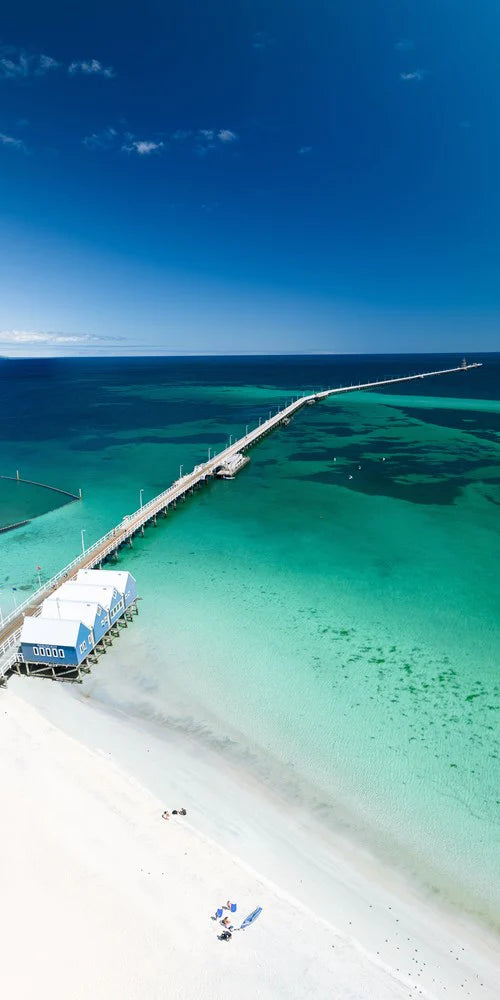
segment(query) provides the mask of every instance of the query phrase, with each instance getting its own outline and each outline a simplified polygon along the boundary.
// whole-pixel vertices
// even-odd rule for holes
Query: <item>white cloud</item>
[[[0,79],[20,79],[35,76],[43,76],[53,70],[65,68],[58,60],[46,54],[31,54],[22,49],[18,49],[13,46],[1,46],[0,51]],[[103,65],[97,58],[78,61],[72,61],[67,68],[71,75],[81,74],[87,76],[91,75],[111,78],[115,76],[115,71],[112,67]]]
[[[138,139],[132,132],[122,132],[112,127],[111,127],[84,137],[83,142],[87,148],[95,150],[116,150],[120,149],[125,152],[136,154],[142,157],[158,152],[164,147],[164,142],[151,139]]]
[[[53,346],[90,345],[98,343],[106,343],[109,341],[120,341],[124,338],[108,337],[102,337],[91,335],[70,334],[51,332],[12,330],[4,330],[0,332],[0,344],[19,346]]]
[[[409,39],[402,39],[395,43],[395,48],[397,51],[404,52],[413,50],[416,47],[413,41]]]
[[[421,69],[410,72],[401,72],[400,75],[401,80],[406,81],[421,81],[428,73],[424,70],[419,70]]]
[[[220,129],[217,133],[217,138],[223,143],[230,143],[238,141],[238,135],[234,132],[228,129]]]
[[[13,79],[26,78],[30,76],[40,76],[60,67],[58,61],[47,55],[43,54],[29,55],[24,51],[3,47],[0,59],[0,78],[9,79]]]
[[[58,61],[51,57],[43,54],[38,57],[39,63],[39,72],[45,73],[52,69],[55,69],[59,67]]]
[[[20,55],[16,61],[5,56],[0,57],[0,75],[4,78],[13,78],[27,76],[28,74],[28,64],[26,56]]]
[[[232,130],[225,128],[202,128],[195,131],[190,129],[178,129],[170,135],[170,139],[176,142],[185,143],[199,156],[204,156],[215,150],[221,145],[229,145],[239,140],[238,134]]]
[[[163,148],[164,144],[162,141],[158,142],[151,140],[143,140],[131,139],[128,144],[124,144],[122,148],[124,151],[137,153],[140,156],[146,156],[158,151]]]
[[[155,138],[138,138],[134,133],[110,127],[84,137],[83,144],[90,149],[99,150],[120,149],[125,152],[143,157],[161,153],[170,144],[176,143],[186,147],[201,157],[221,147],[231,145],[239,140],[237,133],[228,129],[222,129],[206,128],[195,131],[190,129],[178,129],[164,139],[160,138],[164,133],[156,133]]]
[[[24,142],[21,140],[3,133],[0,133],[0,145],[8,148],[25,151],[26,148]]]
[[[301,155],[306,155],[312,152],[312,146],[303,146],[298,149],[298,154]]]
[[[118,133],[115,129],[110,127],[98,133],[94,133],[88,136],[84,137],[83,142],[88,148],[95,149],[110,149],[116,145]]]
[[[107,78],[111,78],[115,76],[115,70],[111,67],[105,67],[98,59],[89,59],[91,60],[75,61],[68,66],[68,72],[72,75],[80,74],[87,75],[99,75]]]

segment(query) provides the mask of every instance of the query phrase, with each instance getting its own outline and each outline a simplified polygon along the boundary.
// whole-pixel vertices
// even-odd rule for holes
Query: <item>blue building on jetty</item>
[[[56,593],[44,601],[40,613],[41,617],[48,619],[80,620],[92,631],[94,646],[102,639],[110,627],[109,617],[105,609],[97,602],[88,602],[69,600],[64,600],[64,584]]]
[[[34,617],[26,617],[23,624],[21,635],[21,651],[23,659],[26,663],[43,664],[50,664],[63,667],[79,667],[93,649],[94,645],[94,639],[92,631],[82,621],[58,619],[48,619],[41,615]]]
[[[135,579],[129,572],[116,570],[80,570],[77,574],[76,579],[79,584],[87,584],[95,586],[112,585],[121,596],[123,600],[123,605],[125,609],[129,608],[137,599],[137,587]]]
[[[106,631],[122,616],[125,609],[123,597],[113,584],[105,585],[96,581],[92,583],[82,583],[77,580],[71,580],[63,584],[50,598],[57,598],[60,602],[81,603],[98,603],[105,611],[108,617],[108,621]]]
[[[136,609],[137,593],[136,581],[132,575],[125,571],[85,570],[79,579],[68,581],[58,588],[43,602],[39,614],[25,617],[20,635],[20,661],[25,664],[27,672],[46,673],[48,669],[52,676],[79,675],[79,669],[86,659],[97,651],[96,647],[100,644],[99,651],[104,651],[103,638],[121,618],[131,620],[131,611]],[[40,668],[32,671],[29,666]]]

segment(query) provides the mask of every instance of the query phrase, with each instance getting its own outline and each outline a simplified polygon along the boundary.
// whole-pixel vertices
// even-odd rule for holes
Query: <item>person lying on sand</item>
[[[231,939],[232,937],[232,933],[228,930],[224,930],[219,936],[218,934],[218,939],[222,941],[227,941]]]
[[[162,815],[162,818],[165,820],[169,820],[170,818],[170,813],[166,810],[165,810]]]

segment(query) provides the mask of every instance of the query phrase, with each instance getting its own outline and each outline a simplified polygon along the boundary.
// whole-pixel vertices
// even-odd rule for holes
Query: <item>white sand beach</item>
[[[317,841],[314,831],[260,789],[173,736],[165,738],[94,706],[82,693],[56,684],[13,677],[0,693],[0,753],[3,849],[1,855],[2,932],[1,993],[11,1000],[49,997],[53,1000],[148,1000],[152,998],[318,998],[388,1000],[410,997],[495,997],[500,976],[492,939],[471,924],[444,913],[395,879],[383,878],[374,862]],[[209,917],[228,897],[237,901],[236,925],[259,904],[264,909],[257,922],[225,943],[216,939],[221,927]],[[187,816],[161,820],[163,809],[187,808]]]

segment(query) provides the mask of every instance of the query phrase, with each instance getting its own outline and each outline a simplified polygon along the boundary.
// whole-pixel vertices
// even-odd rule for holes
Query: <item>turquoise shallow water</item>
[[[40,516],[69,502],[69,498],[57,492],[45,489],[41,486],[0,478],[0,528],[25,520]]]
[[[445,898],[492,921],[498,914],[498,731],[500,431],[498,384],[491,372],[450,384],[443,379],[419,387],[419,394],[358,393],[309,408],[251,452],[251,465],[233,482],[216,482],[197,494],[120,557],[140,581],[141,617],[93,672],[85,687],[97,698],[185,732],[201,745],[215,745],[282,793],[312,809],[322,822],[361,839]],[[39,427],[36,442],[25,430],[3,442],[4,461],[31,467],[33,478],[50,463],[54,479],[71,489],[83,486],[84,501],[51,513],[17,533],[0,539],[0,579],[3,611],[7,611],[11,587],[31,589],[39,562],[47,576],[78,551],[82,526],[89,543],[138,505],[140,487],[147,499],[204,456],[209,445],[221,447],[227,436],[286,398],[286,388],[323,384],[307,366],[283,373],[278,361],[257,373],[232,362],[234,368],[173,370],[124,368],[117,372],[54,366],[51,377],[88,391],[85,413],[70,412],[63,435],[49,416]]]

